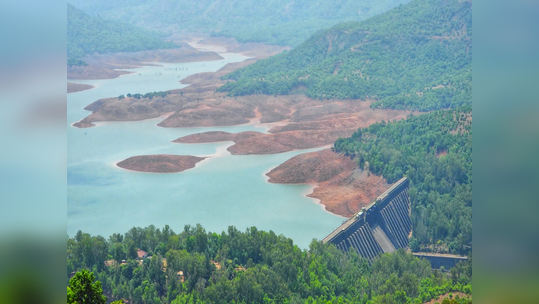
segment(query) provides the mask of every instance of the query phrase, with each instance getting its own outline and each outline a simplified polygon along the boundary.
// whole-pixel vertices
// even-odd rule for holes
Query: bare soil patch
[[[446,293],[448,294],[440,295],[437,299],[433,299],[427,302],[424,302],[424,304],[429,304],[442,303],[443,300],[447,298],[448,300],[449,298],[449,294],[451,293]],[[461,292],[452,292],[453,298],[455,298],[458,294],[459,298],[470,298],[470,296],[465,294]]]
[[[267,175],[270,183],[295,184],[301,183],[315,185],[313,192],[307,197],[318,198],[327,211],[346,217],[352,216],[389,188],[389,184],[381,177],[362,170],[358,168],[356,162],[348,157],[332,152],[329,148],[316,152],[301,154],[292,158],[270,171]]]

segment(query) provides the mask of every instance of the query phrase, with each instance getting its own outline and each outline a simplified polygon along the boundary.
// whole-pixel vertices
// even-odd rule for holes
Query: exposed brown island
[[[310,184],[315,186],[313,192],[307,197],[318,198],[327,211],[346,217],[350,217],[377,197],[390,187],[383,177],[372,174],[367,170],[361,170],[352,158],[332,152],[329,148],[319,151],[297,155],[267,173],[270,183],[295,184]]]
[[[172,142],[179,143],[204,143],[226,141],[232,141],[235,143],[227,149],[232,155],[258,155],[282,153],[300,149],[305,149],[321,147],[331,144],[340,137],[350,136],[355,130],[352,129],[348,130],[307,131],[304,130],[283,132],[272,134],[266,134],[254,131],[241,132],[236,134],[224,132],[208,132],[190,135],[176,139]]]
[[[95,87],[94,86],[85,84],[81,84],[75,83],[67,82],[67,93],[71,93],[78,92],[91,89]]]
[[[195,167],[197,163],[205,159],[205,157],[201,157],[185,155],[143,155],[139,156],[134,156],[117,163],[117,166],[126,169],[140,172],[161,173],[178,173]]]
[[[225,141],[233,141],[235,145],[229,146],[228,151],[235,155],[264,154],[282,153],[295,150],[322,147],[332,144],[340,137],[348,137],[360,127],[367,127],[372,124],[386,120],[398,120],[406,118],[412,112],[393,110],[374,110],[369,107],[372,101],[346,100],[329,100],[323,101],[311,99],[305,96],[298,95],[284,96],[268,96],[256,95],[254,100],[247,100],[243,97],[239,97],[229,102],[228,97],[223,97],[212,104],[207,101],[201,101],[194,106],[198,109],[216,107],[229,107],[236,104],[234,108],[226,111],[247,118],[252,122],[266,123],[269,128],[269,134],[251,131],[234,134],[223,132],[209,132],[191,135],[173,140],[177,143],[203,143]],[[159,125],[169,125],[168,122],[175,121],[174,126],[186,125],[195,126],[207,121],[199,112],[193,111],[180,110],[163,121]],[[179,119],[170,119],[174,117]]]

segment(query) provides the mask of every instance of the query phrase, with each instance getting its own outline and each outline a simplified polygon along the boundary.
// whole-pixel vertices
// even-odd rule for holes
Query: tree
[[[103,294],[100,281],[95,281],[94,274],[86,269],[83,269],[78,272],[71,278],[69,282],[69,286],[67,296],[67,303],[88,304],[106,304],[106,298]]]
[[[77,304],[76,300],[75,299],[75,295],[71,289],[72,288],[67,287],[67,304]]]

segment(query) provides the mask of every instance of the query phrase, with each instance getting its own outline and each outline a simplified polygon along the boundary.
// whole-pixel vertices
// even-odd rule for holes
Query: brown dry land
[[[85,84],[81,84],[75,83],[67,82],[67,93],[72,93],[86,90],[94,88],[94,86]]]
[[[127,121],[140,120],[157,117],[166,113],[175,112],[157,125],[164,127],[193,127],[226,126],[242,124],[255,120],[268,126],[270,134],[251,132],[222,136],[211,135],[215,138],[211,139],[204,135],[196,135],[201,139],[195,140],[193,135],[186,139],[179,139],[174,142],[192,142],[232,141],[236,143],[228,149],[233,154],[265,154],[280,153],[294,150],[321,147],[332,143],[340,137],[347,137],[360,127],[365,127],[383,120],[398,120],[406,118],[410,113],[409,111],[370,109],[370,101],[346,100],[319,100],[311,99],[303,95],[277,96],[258,95],[237,97],[228,97],[222,93],[215,93],[213,88],[209,91],[201,93],[188,93],[189,87],[182,94],[173,93],[164,98],[143,99],[127,98],[120,100],[116,98],[101,99],[84,108],[94,112],[73,126],[80,127],[91,127],[94,121]]]
[[[448,300],[449,298],[449,293],[442,295],[440,295],[437,299],[433,299],[427,302],[424,302],[424,304],[429,304],[442,303],[443,300],[447,298]],[[458,294],[459,298],[470,298],[470,296],[460,292],[452,292],[453,298],[455,298]]]
[[[257,132],[244,132],[236,134],[220,133],[212,132],[192,135],[173,141],[179,143],[195,143],[225,141],[234,141],[235,144],[228,148],[231,153],[239,155],[250,154],[269,154],[280,153],[294,150],[321,147],[332,144],[340,137],[347,137],[360,127],[366,127],[374,123],[384,120],[398,120],[406,118],[411,112],[392,110],[374,110],[369,107],[371,101],[346,100],[319,100],[311,99],[303,95],[277,96],[256,95],[231,98],[221,94],[220,98],[215,98],[216,93],[212,92],[213,98],[183,105],[181,109],[157,125],[165,127],[188,127],[234,125],[258,120],[269,128],[269,134]],[[155,117],[158,113],[154,112]]]
[[[151,62],[178,63],[183,62],[209,61],[223,59],[220,55],[214,52],[202,52],[195,49],[186,43],[177,43],[181,46],[176,49],[143,51],[139,52],[129,52],[109,54],[101,54],[89,56],[82,59],[89,65],[85,66],[72,66],[67,68],[67,79],[111,79],[130,73],[126,71],[122,71],[122,69],[131,69],[147,65]]]
[[[228,64],[215,73],[200,73],[183,79],[182,83],[191,84],[183,89],[169,91],[169,95],[164,98],[143,99],[127,98],[121,100],[117,98],[107,98],[96,101],[85,108],[93,113],[73,126],[80,127],[91,127],[94,121],[130,121],[154,118],[167,113],[173,113],[157,125],[164,127],[193,127],[226,126],[248,123],[255,120],[271,127],[270,134],[257,134],[257,136],[239,136],[229,151],[235,154],[256,154],[277,153],[300,149],[319,147],[332,143],[339,137],[350,136],[358,127],[366,127],[375,122],[405,118],[410,112],[406,111],[370,109],[371,100],[321,100],[311,99],[303,95],[276,96],[256,95],[237,97],[230,97],[214,91],[225,83],[221,77],[235,70],[250,64],[258,60],[283,51],[283,47],[268,46],[256,43],[240,44],[229,38],[209,38],[201,41],[195,40],[198,45],[207,44],[210,50],[213,44],[223,48],[230,52],[239,52],[255,57],[239,63]]]
[[[359,169],[355,161],[348,157],[333,152],[329,149],[297,155],[267,173],[270,178],[268,182],[288,184],[315,184],[315,188],[309,197],[320,199],[320,203],[324,205],[327,211],[346,217],[349,217],[358,212],[390,187],[384,178]]]
[[[347,137],[360,127],[367,127],[376,122],[405,119],[409,115],[414,113],[407,111],[370,109],[371,100],[319,100],[300,95],[277,96],[259,95],[232,97],[214,91],[225,83],[220,77],[268,56],[281,52],[282,48],[265,46],[258,44],[245,45],[235,44],[223,38],[200,41],[196,40],[195,44],[220,44],[230,52],[241,52],[255,57],[239,63],[228,64],[215,73],[200,73],[186,78],[181,82],[190,85],[183,89],[169,91],[169,95],[164,98],[143,99],[127,98],[123,99],[109,98],[99,100],[85,107],[93,113],[74,125],[78,127],[91,127],[95,121],[132,121],[158,117],[166,113],[173,113],[157,125],[164,127],[194,127],[225,126],[249,123],[254,124],[262,124],[268,128],[268,133],[250,131],[235,134],[224,132],[210,132],[195,134],[176,139],[175,143],[203,143],[225,141],[234,141],[227,151],[237,155],[280,153],[295,150],[322,147],[333,144],[339,137]],[[383,178],[358,169],[355,161],[328,150],[298,155],[269,172],[270,182],[279,183],[305,183],[317,185],[310,197],[319,199],[329,212],[348,217],[354,214],[390,187]]]
[[[126,169],[140,172],[163,173],[175,173],[184,171],[188,169],[194,168],[197,163],[205,159],[205,157],[200,157],[184,155],[142,155],[132,157],[117,163],[117,166]]]

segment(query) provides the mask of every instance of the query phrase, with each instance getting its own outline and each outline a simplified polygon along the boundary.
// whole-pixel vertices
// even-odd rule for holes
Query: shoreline
[[[349,218],[332,212],[326,209],[326,205],[324,205],[320,199],[309,196],[309,195],[314,193],[315,188],[316,188],[319,186],[317,182],[315,185],[311,184],[306,184],[304,185],[308,185],[310,193],[304,194],[303,195],[308,198],[314,201],[314,203],[320,206],[323,210],[324,211],[330,214],[343,219],[349,219]]]
[[[349,218],[330,211],[326,209],[326,205],[322,203],[321,199],[309,196],[314,193],[314,190],[318,187],[320,183],[313,182],[311,183],[277,183],[269,181],[270,177],[267,174],[280,165],[278,165],[268,169],[268,170],[262,173],[266,183],[276,185],[303,185],[307,186],[307,190],[301,193],[302,196],[309,199],[315,204],[320,206],[323,211],[337,217],[344,219],[349,219]]]
[[[195,168],[209,158],[225,157],[230,155],[259,156],[296,152],[300,155],[305,153],[316,152],[333,147],[333,136],[342,136],[350,130],[369,125],[377,121],[403,117],[405,111],[370,110],[369,103],[357,103],[350,100],[333,100],[328,104],[302,96],[294,96],[293,103],[286,97],[254,97],[257,104],[248,103],[252,100],[247,97],[236,98],[220,101],[223,96],[208,94],[214,90],[212,85],[220,83],[217,77],[221,74],[239,68],[233,64],[226,69],[227,65],[214,72],[208,72],[209,76],[202,72],[185,77],[189,83],[179,82],[185,86],[180,89],[170,89],[178,96],[180,90],[191,87],[187,92],[181,91],[183,97],[192,95],[196,97],[203,93],[201,105],[194,106],[193,111],[211,109],[222,111],[228,120],[219,120],[209,115],[209,129],[224,126],[252,126],[257,129],[255,132],[266,135],[263,139],[234,141],[228,140],[200,143],[194,142],[181,144],[218,144],[214,153],[195,157],[204,157],[191,168],[178,172],[161,172],[141,171],[123,168],[117,165],[123,160],[112,163],[113,167],[133,172],[158,174],[169,173],[178,173]],[[349,218],[340,214],[340,210],[334,208],[332,197],[324,205],[323,199],[312,196],[322,183],[313,182],[307,183],[285,183],[271,182],[268,173],[285,162],[262,172],[267,184],[277,184],[306,185],[305,190],[300,193],[321,207],[326,212],[344,219]],[[135,119],[127,121],[115,120],[89,121],[97,127],[112,123],[145,121],[155,119],[154,126],[165,128],[193,128],[185,126],[159,125],[178,111],[170,111],[151,118]],[[236,50],[231,50],[221,45],[201,44],[204,39],[196,38],[187,43],[199,50],[224,50],[233,54],[244,54]],[[240,114],[247,122],[229,124],[225,121],[233,122],[235,118],[234,113]],[[181,105],[186,102],[198,102],[198,100],[177,100],[171,99]],[[247,145],[258,145],[258,149],[245,149]],[[271,143],[277,141],[280,145],[271,147]],[[233,153],[228,149],[238,144]],[[142,62],[139,64],[156,65],[149,62]],[[264,118],[272,122],[261,123]],[[308,147],[317,143],[323,144],[319,146]],[[173,119],[186,119],[179,116]],[[222,126],[219,122],[226,122]]]
[[[120,121],[107,120],[105,121],[92,121],[90,122],[91,126],[84,127],[80,127],[74,126],[74,124],[79,123],[86,118],[86,117],[78,121],[72,123],[70,126],[75,128],[82,129],[92,128],[106,125],[114,123],[127,123],[140,122],[154,120],[161,119],[165,119],[169,116],[173,114],[175,112],[167,112],[158,116],[150,118],[146,118],[138,120]],[[157,125],[159,122],[154,125],[157,127],[161,127]]]
[[[189,169],[184,170],[179,172],[152,172],[140,171],[124,168],[116,165],[123,160],[115,161],[109,164],[114,168],[138,173],[155,174],[172,174],[181,173],[188,170],[194,169],[200,166],[204,163],[206,163],[209,159],[222,157],[232,155],[226,150],[229,146],[225,145],[221,145],[216,148],[216,152],[212,154],[202,155],[190,155],[197,157],[204,158],[204,159],[196,163],[194,167]],[[210,142],[205,144],[211,144]]]

